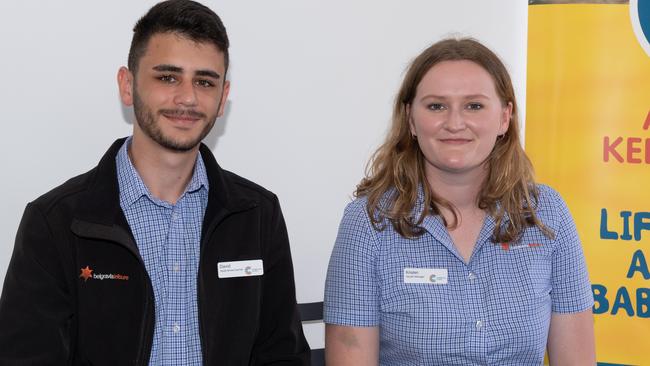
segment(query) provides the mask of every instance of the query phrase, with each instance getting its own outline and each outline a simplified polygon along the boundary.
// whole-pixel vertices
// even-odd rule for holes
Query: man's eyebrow
[[[163,64],[159,65],[155,65],[152,69],[159,72],[166,72],[181,73],[185,70],[183,68],[178,66],[167,64]],[[210,77],[216,79],[220,79],[220,75],[216,72],[212,70],[206,69],[202,69],[195,72],[195,76]]]
[[[176,66],[168,64],[160,64],[162,65],[157,65],[152,68],[153,70],[163,72],[168,72],[181,73],[183,72],[183,68]]]
[[[195,73],[196,76],[205,76],[210,77],[216,79],[220,79],[220,75],[216,72],[211,70],[197,70]]]

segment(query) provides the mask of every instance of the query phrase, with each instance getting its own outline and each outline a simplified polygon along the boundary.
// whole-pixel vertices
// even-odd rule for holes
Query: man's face
[[[148,43],[146,52],[139,61],[137,72],[134,76],[123,67],[118,74],[121,96],[124,103],[133,106],[137,122],[134,128],[134,140],[141,138],[149,139],[166,149],[174,151],[186,151],[194,149],[210,131],[217,117],[222,116],[229,89],[229,83],[224,81],[225,73],[224,54],[211,43],[198,43],[175,33],[160,33],[152,36]]]

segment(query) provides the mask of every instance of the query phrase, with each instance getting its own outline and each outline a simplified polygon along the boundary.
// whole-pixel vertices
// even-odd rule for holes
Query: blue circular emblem
[[[630,0],[629,5],[631,22],[638,41],[647,54],[650,56],[650,1],[646,0]]]

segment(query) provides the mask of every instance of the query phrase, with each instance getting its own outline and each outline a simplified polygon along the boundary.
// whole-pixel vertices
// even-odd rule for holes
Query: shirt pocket
[[[381,280],[380,310],[380,318],[382,341],[390,345],[390,349],[409,350],[409,354],[417,359],[422,357],[426,359],[432,355],[442,355],[450,353],[460,354],[464,352],[464,342],[450,342],[451,339],[465,339],[467,326],[462,313],[463,295],[450,280],[445,284],[421,283],[404,283],[404,267],[411,268],[422,268],[410,265],[386,269],[391,274]]]
[[[495,270],[496,274],[495,283],[499,284],[505,288],[501,288],[505,293],[535,305],[545,304],[550,300],[552,268],[552,249],[550,245],[544,244],[521,244],[519,245],[514,245],[507,249],[495,246],[496,256]]]

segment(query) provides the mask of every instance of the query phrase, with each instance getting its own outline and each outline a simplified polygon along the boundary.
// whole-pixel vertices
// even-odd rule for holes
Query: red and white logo
[[[90,278],[92,278],[92,274],[93,270],[87,266],[86,267],[81,269],[81,273],[79,277],[84,279],[84,283],[85,282]]]
[[[85,268],[81,268],[81,272],[79,277],[83,279],[86,283],[89,279],[98,280],[116,280],[129,281],[129,275],[110,273],[97,273],[87,265]]]
[[[512,245],[508,243],[503,243],[500,245],[502,249],[506,251],[510,250],[514,250],[532,248],[540,247],[542,245],[539,243],[532,243],[526,244]]]

